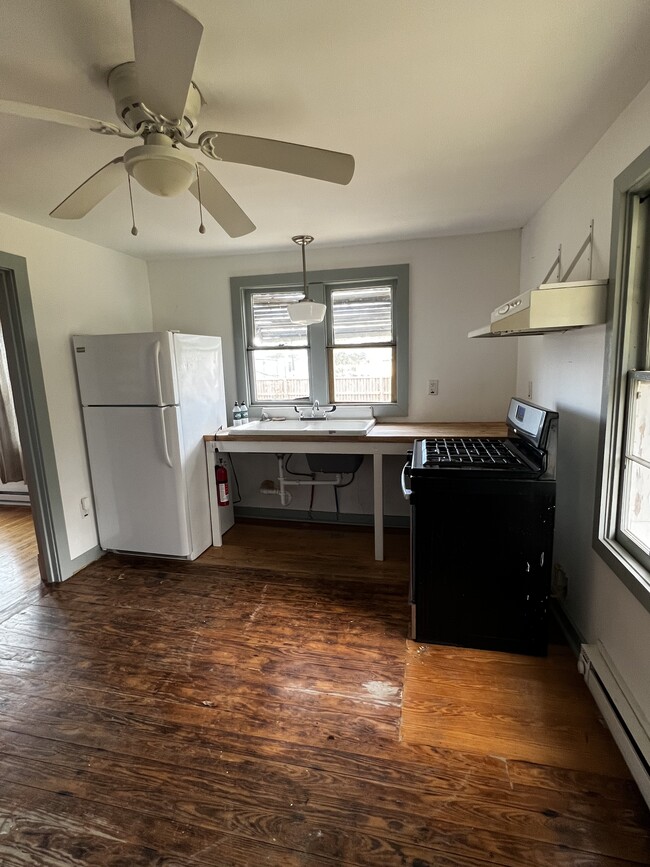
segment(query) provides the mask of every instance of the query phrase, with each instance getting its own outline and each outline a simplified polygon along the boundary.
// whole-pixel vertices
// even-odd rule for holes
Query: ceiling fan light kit
[[[310,300],[308,296],[308,290],[306,270],[305,247],[315,239],[311,236],[307,235],[298,235],[291,238],[293,242],[301,246],[304,300],[287,306],[288,314],[293,324],[308,326],[322,322],[325,316],[326,308],[324,304]]]
[[[196,163],[193,157],[175,148],[167,135],[154,133],[147,136],[145,145],[129,149],[124,156],[124,163],[126,170],[141,186],[152,194],[164,197],[176,196],[188,190],[196,177]]]
[[[66,219],[80,219],[112,192],[124,177],[124,171],[149,192],[162,197],[175,196],[189,190],[231,237],[238,237],[254,230],[255,226],[217,179],[190,154],[197,150],[210,159],[266,168],[342,184],[348,184],[354,172],[354,160],[351,155],[287,142],[225,132],[203,131],[195,143],[187,140],[195,131],[204,99],[192,78],[203,30],[200,22],[172,0],[130,0],[135,60],[117,65],[108,75],[108,87],[114,99],[117,116],[124,126],[67,112],[0,99],[0,112],[37,120],[52,122],[128,139],[143,138],[144,144],[130,149],[94,173],[51,212],[50,216]]]

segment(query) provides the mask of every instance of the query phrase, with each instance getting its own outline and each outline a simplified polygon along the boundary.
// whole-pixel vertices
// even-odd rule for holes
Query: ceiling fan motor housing
[[[130,129],[135,132],[141,124],[153,124],[155,115],[144,108],[139,96],[137,74],[135,62],[131,61],[119,65],[112,69],[108,77],[108,87],[114,100],[117,115],[126,125]],[[179,124],[167,123],[169,131],[176,130],[183,139],[189,137],[196,128],[203,101],[202,96],[197,86],[191,82],[182,119]]]

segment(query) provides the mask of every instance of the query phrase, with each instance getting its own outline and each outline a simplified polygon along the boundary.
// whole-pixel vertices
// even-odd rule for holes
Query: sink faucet
[[[312,405],[310,414],[308,416],[306,411],[294,405],[295,412],[299,414],[300,421],[309,418],[316,420],[326,420],[330,413],[336,410],[336,405],[321,408],[319,400],[317,398]]]
[[[336,405],[332,405],[328,407],[321,408],[320,405],[319,400],[315,399],[313,404],[311,412],[311,418],[319,420],[326,420],[330,413],[336,410]]]

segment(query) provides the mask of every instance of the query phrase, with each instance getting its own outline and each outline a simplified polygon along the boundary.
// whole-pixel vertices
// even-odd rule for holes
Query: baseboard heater
[[[646,802],[650,808],[650,725],[601,644],[588,645],[582,644],[577,667],[583,676],[624,759]]]

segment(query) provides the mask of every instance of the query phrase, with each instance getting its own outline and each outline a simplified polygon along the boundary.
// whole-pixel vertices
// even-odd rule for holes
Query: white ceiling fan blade
[[[203,29],[200,22],[171,0],[131,0],[131,11],[136,69],[141,100],[149,110],[170,120],[180,120],[184,112]]]
[[[125,172],[123,164],[123,157],[118,157],[110,162],[100,169],[85,181],[51,212],[50,216],[62,219],[79,219],[83,217],[118,186],[124,178]]]
[[[262,167],[346,185],[353,176],[355,164],[352,155],[282,141],[228,133],[209,131],[200,136],[199,143],[204,154],[213,158],[231,162]]]
[[[213,175],[201,164],[197,164],[200,182],[200,200],[203,206],[222,227],[230,237],[239,237],[254,231],[256,227],[231,196]],[[190,192],[199,200],[199,189],[198,184],[196,180],[190,188]]]
[[[124,135],[118,126],[112,123],[59,110],[8,100],[0,100],[0,113],[9,114],[32,119],[42,120],[107,134]]]

